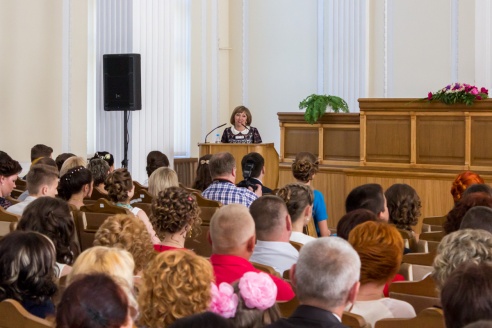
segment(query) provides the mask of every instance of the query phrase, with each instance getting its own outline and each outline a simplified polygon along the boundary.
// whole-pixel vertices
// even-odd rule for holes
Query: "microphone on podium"
[[[251,128],[249,128],[244,124],[242,123],[240,124],[248,130],[248,134],[250,129]]]
[[[211,133],[217,129],[218,129],[226,125],[226,123],[225,123],[221,125],[216,127],[209,132],[205,137],[205,139],[204,143],[207,143],[207,138]]]

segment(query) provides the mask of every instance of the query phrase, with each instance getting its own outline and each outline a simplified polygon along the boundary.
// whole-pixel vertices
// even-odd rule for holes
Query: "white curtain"
[[[96,10],[97,14],[96,31],[97,38],[96,57],[97,72],[96,81],[97,112],[96,117],[96,150],[106,150],[114,153],[118,168],[123,156],[123,112],[103,112],[102,65],[102,55],[112,53],[141,53],[142,110],[131,113],[129,124],[130,133],[129,166],[134,180],[142,181],[146,179],[145,167],[147,153],[152,150],[160,150],[168,156],[171,162],[175,156],[190,156],[190,124],[189,120],[190,104],[190,25],[189,0],[107,0],[97,1]]]

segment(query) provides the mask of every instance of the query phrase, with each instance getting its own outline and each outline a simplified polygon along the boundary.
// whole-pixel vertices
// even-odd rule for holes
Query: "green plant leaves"
[[[332,107],[333,112],[337,113],[342,112],[348,113],[349,111],[348,104],[341,98],[337,96],[325,95],[319,95],[313,94],[302,100],[299,104],[299,109],[306,109],[304,116],[305,119],[308,123],[313,124],[326,112],[326,108],[328,105]]]

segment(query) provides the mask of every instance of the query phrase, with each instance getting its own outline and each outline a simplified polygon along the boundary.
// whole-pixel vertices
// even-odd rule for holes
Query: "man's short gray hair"
[[[338,237],[322,237],[308,243],[302,247],[296,267],[295,275],[297,290],[297,295],[300,301],[315,300],[322,301],[327,307],[332,308],[342,305],[344,305],[350,291],[354,284],[359,281],[361,264],[359,257],[357,253],[348,242]]]
[[[221,152],[213,155],[212,156],[209,161],[209,167],[212,178],[219,177],[231,173],[236,166],[235,159],[231,153],[225,152]]]

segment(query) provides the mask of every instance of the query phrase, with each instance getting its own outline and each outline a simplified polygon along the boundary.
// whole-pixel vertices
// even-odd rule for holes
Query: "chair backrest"
[[[376,322],[374,328],[409,328],[420,327],[445,328],[445,323],[442,309],[434,307],[431,307],[421,310],[415,318],[407,319],[398,319],[394,318],[388,319],[383,319]]]
[[[289,241],[291,245],[299,251],[300,251],[303,245],[302,243],[297,242],[293,241]]]
[[[442,226],[443,224],[446,220],[446,215],[442,216],[440,216],[426,217],[422,219],[423,224],[439,226],[443,227]]]
[[[434,250],[433,252],[429,251],[429,253],[411,253],[403,255],[402,259],[402,263],[416,264],[419,265],[428,266],[432,266],[434,259],[436,255],[436,251]]]
[[[141,189],[137,191],[135,188],[135,192],[131,202],[132,206],[135,201],[136,201],[139,203],[147,203],[151,204],[152,202],[153,196],[149,193],[147,189]]]
[[[289,301],[283,302],[277,302],[277,306],[279,307],[280,313],[282,318],[287,318],[291,316],[299,305],[300,304],[298,299],[296,295],[294,298]]]
[[[152,212],[152,204],[150,203],[142,203],[138,202],[140,203],[133,203],[132,206],[135,207],[139,208],[145,212],[149,218]]]
[[[193,194],[196,198],[197,202],[200,207],[215,207],[219,208],[222,207],[222,203],[212,200],[204,198],[200,192],[194,192]]]
[[[270,274],[276,276],[280,278],[280,276],[278,272],[276,272],[274,268],[270,266],[262,264],[255,262],[250,261],[250,262],[255,268],[259,270]]]
[[[419,237],[421,240],[434,241],[440,242],[445,235],[445,232],[443,231],[438,231],[434,232],[427,232],[421,233]]]
[[[413,252],[418,252],[418,243],[413,233],[410,231],[403,229],[398,229],[398,231],[402,237],[404,241],[404,245],[405,247],[410,249]]]
[[[310,220],[309,218],[308,224],[303,228],[303,232],[307,235],[311,236],[315,238],[319,238],[318,237],[315,225],[314,220],[312,217]]]
[[[424,309],[430,307],[440,305],[439,295],[436,289],[435,283],[431,277],[427,276],[426,278],[420,281],[406,282],[398,282],[392,283],[389,287],[389,297],[407,302],[414,307],[416,313],[418,313]]]
[[[13,214],[8,212],[0,206],[0,238],[1,238],[7,234],[12,231],[12,228],[16,229],[15,228],[16,223],[20,220],[20,216]]]
[[[85,212],[99,213],[114,214],[127,214],[130,212],[129,210],[119,206],[117,206],[112,203],[108,200],[104,198],[100,198],[94,203],[90,205],[85,205],[80,208],[80,211]]]
[[[212,253],[212,247],[208,240],[209,222],[204,222],[200,227],[200,233],[198,234],[192,232],[192,236],[187,238],[185,241],[185,248],[192,250],[197,254],[204,257],[210,257]]]
[[[94,241],[96,232],[104,221],[110,216],[115,215],[112,213],[106,213],[88,212],[78,211],[74,213],[74,219],[76,227],[77,235],[80,246],[82,252],[87,249],[93,246]]]
[[[186,186],[181,183],[179,183],[179,187],[180,187],[191,193],[200,193],[201,195],[201,191],[200,190],[191,188]]]
[[[347,312],[343,312],[342,318],[342,324],[349,327],[354,328],[368,328],[371,326],[365,320],[362,316],[353,313]]]
[[[6,299],[0,303],[0,328],[47,328],[52,327],[52,324],[48,321],[35,316],[26,311],[20,303],[12,299]]]
[[[15,181],[16,187],[15,189],[22,190],[20,191],[25,191],[27,188],[27,181],[19,178]]]
[[[93,200],[97,200],[102,198],[107,199],[109,200],[109,196],[106,194],[101,193],[98,189],[94,188],[93,189],[90,199]]]
[[[14,196],[12,193],[11,196],[7,196],[6,199],[12,203],[14,205],[20,202],[17,198],[19,196],[15,197]]]

